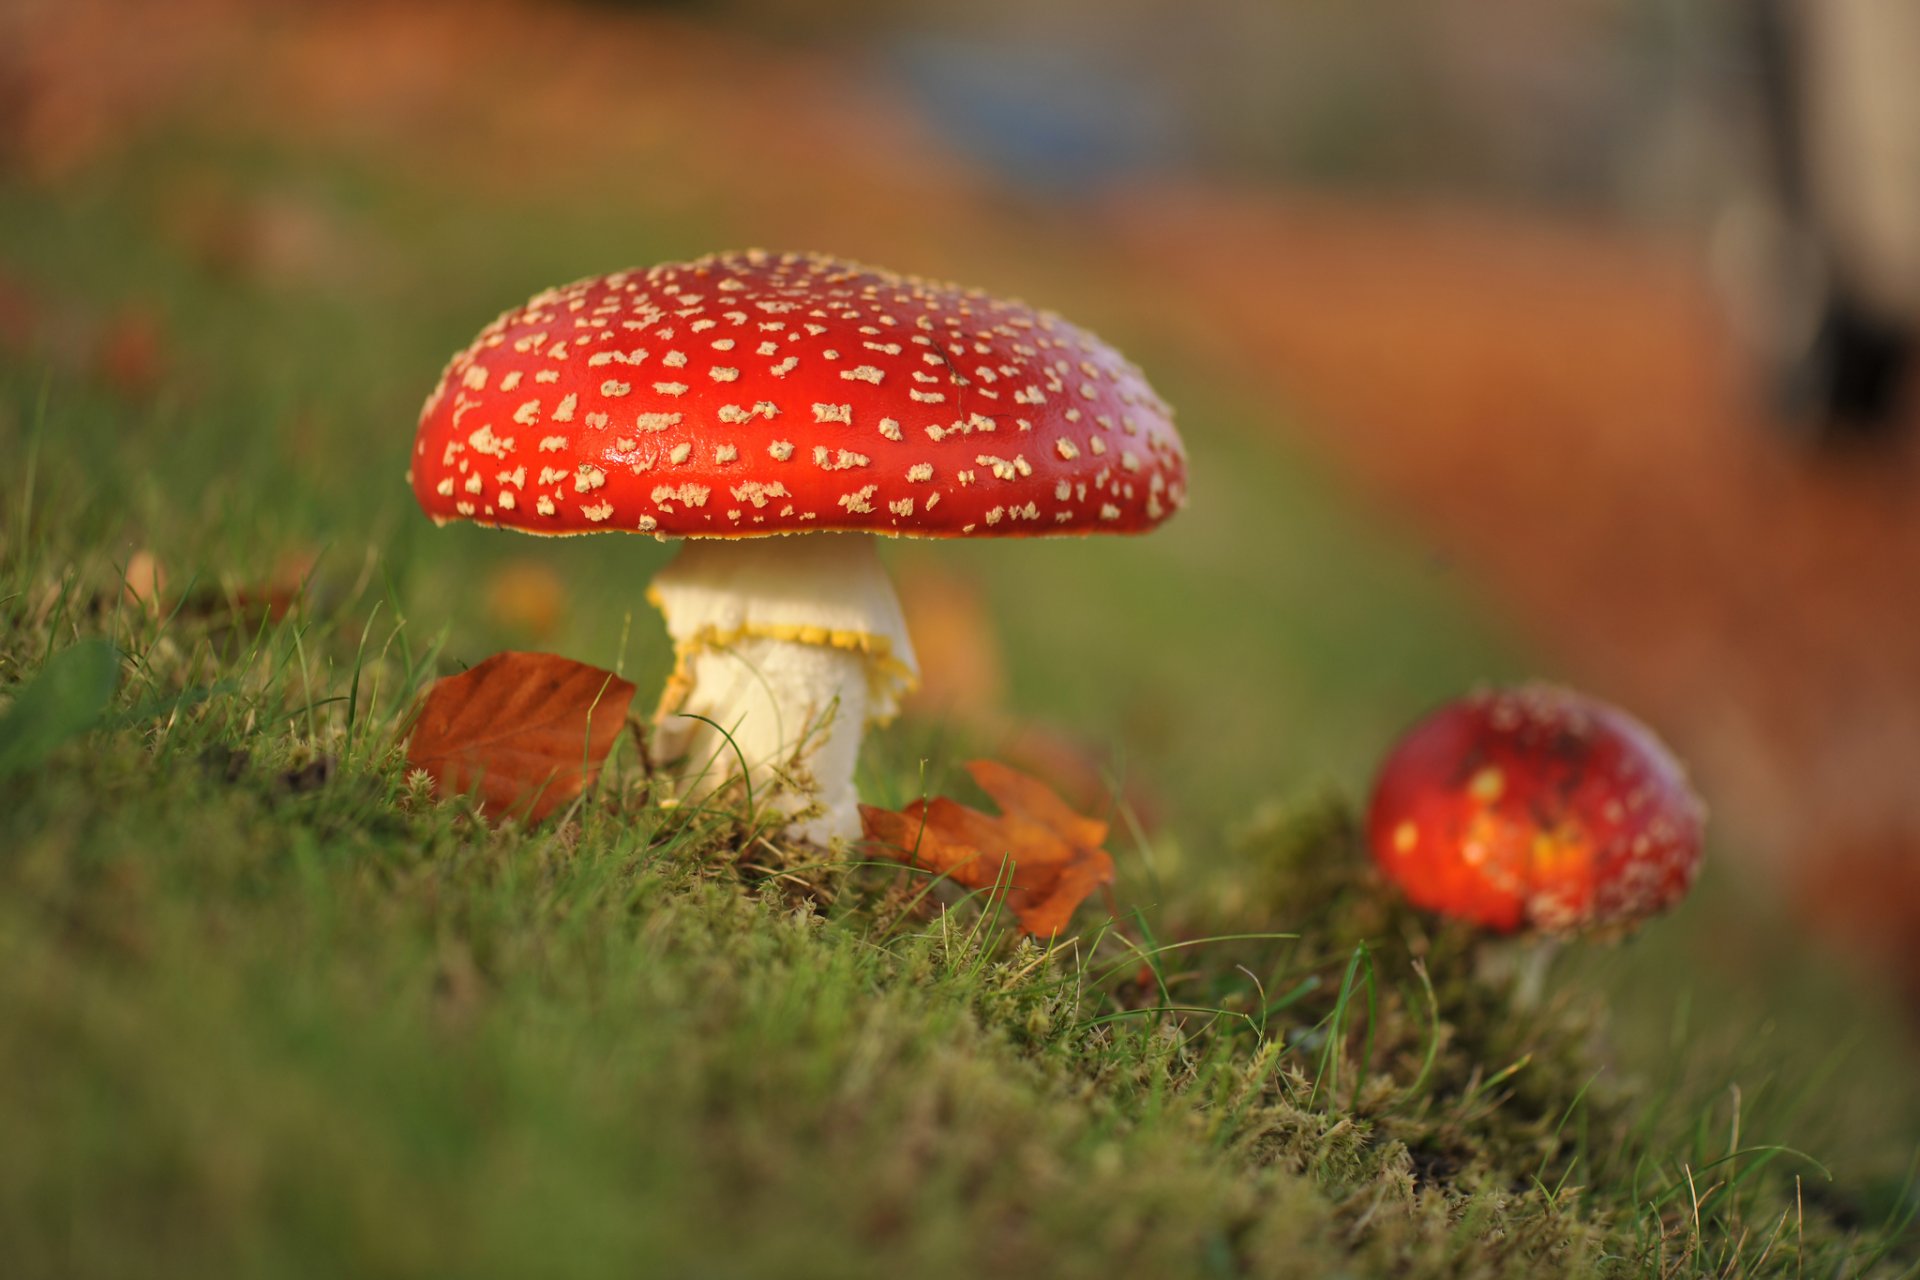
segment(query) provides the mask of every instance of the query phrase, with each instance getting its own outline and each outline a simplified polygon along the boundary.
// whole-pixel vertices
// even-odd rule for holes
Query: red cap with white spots
[[[1184,503],[1186,458],[1168,409],[1131,364],[1086,331],[1020,303],[821,256],[743,252],[598,277],[542,293],[497,320],[450,363],[423,410],[410,470],[413,490],[428,515],[556,535],[620,529],[680,537],[727,537],[823,530],[937,537],[1144,532]]]
[[[1442,706],[1403,735],[1380,770],[1368,816],[1368,837],[1376,863],[1417,905],[1503,932],[1529,928],[1556,934],[1631,925],[1674,905],[1686,894],[1697,869],[1703,844],[1704,808],[1688,784],[1682,766],[1650,730],[1621,710],[1596,699],[1550,685],[1476,693]]]

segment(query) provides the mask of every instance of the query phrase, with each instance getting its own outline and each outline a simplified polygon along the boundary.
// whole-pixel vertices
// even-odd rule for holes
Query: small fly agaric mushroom
[[[423,409],[409,475],[421,507],[439,523],[461,519],[543,535],[622,531],[690,539],[647,591],[666,618],[677,660],[657,715],[662,756],[687,758],[715,786],[735,773],[742,758],[758,795],[772,791],[795,836],[823,843],[860,834],[852,774],[864,725],[889,718],[918,675],[897,600],[868,535],[946,538],[1143,532],[1184,503],[1185,455],[1168,410],[1134,367],[1091,334],[1024,304],[822,256],[741,252],[601,276],[542,293],[496,320],[450,363]]]
[[[1680,901],[1692,882],[1701,856],[1705,811],[1676,759],[1647,727],[1613,705],[1561,688],[1534,683],[1517,689],[1482,691],[1444,705],[1413,726],[1396,744],[1381,769],[1366,822],[1376,864],[1416,905],[1496,931],[1555,934],[1626,929]]]

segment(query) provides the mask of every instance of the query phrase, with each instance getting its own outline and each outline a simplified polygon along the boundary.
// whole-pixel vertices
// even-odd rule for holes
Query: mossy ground
[[[167,166],[129,165],[76,186],[0,189],[0,265],[60,316],[0,364],[0,700],[11,707],[0,746],[0,1225],[13,1274],[1308,1275],[1896,1275],[1914,1269],[1912,1051],[1881,1002],[1804,947],[1718,863],[1698,899],[1621,950],[1568,957],[1537,1007],[1516,1009],[1486,943],[1406,911],[1371,878],[1354,836],[1354,795],[1390,731],[1438,695],[1532,667],[1446,576],[1332,503],[1227,385],[1133,349],[1181,408],[1195,458],[1196,509],[1150,540],[895,550],[893,561],[979,575],[1004,627],[1013,707],[1100,743],[1115,782],[1150,786],[1163,821],[1116,825],[1119,918],[1090,904],[1079,936],[1045,952],[979,904],[895,871],[795,856],[736,814],[657,810],[624,752],[603,792],[544,828],[490,827],[409,782],[394,739],[424,682],[525,638],[485,608],[483,584],[510,555],[540,554],[571,587],[567,619],[547,646],[657,682],[667,655],[639,591],[667,550],[636,538],[529,545],[499,534],[426,528],[400,482],[414,407],[445,355],[495,310],[555,278],[708,247],[690,229],[592,217],[516,239],[514,210],[465,209],[428,228],[417,189],[325,163],[201,150],[175,139]],[[232,200],[292,191],[405,267],[360,289],[231,277],[168,232],[171,183],[218,181]],[[921,720],[876,736],[862,767],[867,793],[890,804],[957,783],[954,765],[993,738]],[[75,338],[131,296],[155,311],[166,353],[153,379],[103,378]],[[120,572],[144,549],[172,574],[158,611],[125,597]],[[291,555],[318,554],[284,615],[249,597]]]

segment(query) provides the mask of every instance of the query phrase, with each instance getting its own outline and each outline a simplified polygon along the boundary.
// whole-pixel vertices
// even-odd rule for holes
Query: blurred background
[[[1770,922],[1686,953],[1735,981],[1768,958],[1776,918],[1839,943],[1841,973],[1920,1005],[1920,528],[1909,353],[1920,304],[1920,6],[1887,1],[1527,0],[1054,0],[581,3],[0,0],[0,345],[11,385],[0,439],[17,441],[49,369],[68,417],[47,464],[87,478],[121,559],[146,546],[174,566],[246,551],[251,574],[320,549],[353,571],[372,546],[401,568],[412,610],[450,625],[457,654],[508,642],[663,668],[664,646],[637,590],[665,549],[535,545],[483,531],[426,529],[399,480],[417,406],[444,358],[493,314],[551,282],[741,245],[818,249],[1026,297],[1098,330],[1139,361],[1178,408],[1194,454],[1194,510],[1139,546],[897,547],[894,556],[930,668],[926,701],[889,748],[907,756],[944,733],[973,733],[1093,787],[1117,772],[1145,817],[1197,848],[1271,797],[1324,783],[1362,794],[1373,759],[1422,708],[1477,681],[1538,674],[1574,682],[1628,706],[1674,742],[1714,807],[1720,912]]]

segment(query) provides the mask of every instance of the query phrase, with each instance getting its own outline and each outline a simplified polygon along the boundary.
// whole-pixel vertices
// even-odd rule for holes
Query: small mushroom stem
[[[901,610],[870,535],[807,534],[735,540],[690,540],[654,580],[647,594],[665,616],[677,659],[656,715],[656,747],[663,759],[679,758],[689,795],[707,796],[745,775],[756,803],[786,817],[789,836],[825,846],[859,837],[860,825],[853,777],[862,735],[868,723],[883,723],[896,713],[900,697],[917,683],[918,673]]]
[[[1538,1008],[1545,993],[1548,973],[1562,948],[1561,940],[1551,934],[1492,940],[1481,947],[1476,970],[1481,980],[1490,984],[1507,986],[1510,1006],[1515,1013],[1528,1013]]]

